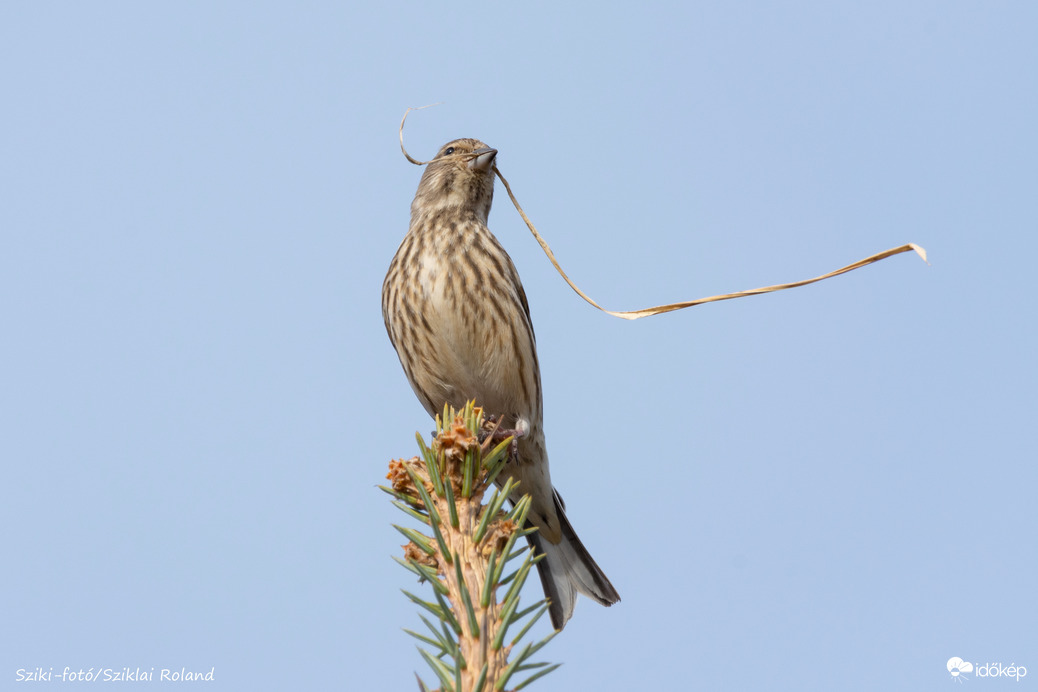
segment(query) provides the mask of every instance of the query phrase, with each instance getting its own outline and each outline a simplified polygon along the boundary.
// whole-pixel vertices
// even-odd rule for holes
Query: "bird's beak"
[[[470,169],[478,171],[483,171],[487,170],[492,166],[498,150],[488,147],[483,147],[472,152],[474,157],[467,162]]]

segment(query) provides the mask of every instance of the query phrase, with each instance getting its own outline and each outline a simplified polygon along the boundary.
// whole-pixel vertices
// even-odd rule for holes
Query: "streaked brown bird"
[[[503,472],[522,482],[512,501],[527,493],[533,498],[528,518],[539,530],[527,537],[535,550],[547,556],[537,565],[554,629],[561,630],[572,615],[578,591],[606,606],[620,601],[618,593],[584,547],[567,518],[562,499],[552,486],[542,423],[542,389],[533,327],[523,286],[510,257],[487,226],[493,193],[496,151],[479,140],[465,138],[446,143],[425,169],[413,202],[409,230],[392,261],[383,285],[382,306],[386,328],[412,388],[430,415],[435,416],[447,404],[460,409],[473,398],[489,414],[501,415],[502,427],[518,431],[517,458]]]

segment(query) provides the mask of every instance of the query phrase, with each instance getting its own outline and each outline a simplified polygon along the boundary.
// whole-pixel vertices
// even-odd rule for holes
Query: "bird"
[[[458,409],[473,399],[487,412],[497,416],[502,428],[516,431],[516,452],[496,481],[500,486],[507,476],[521,482],[510,501],[529,493],[532,500],[527,520],[539,529],[526,537],[536,554],[545,554],[537,566],[554,630],[561,630],[573,614],[578,592],[607,607],[621,600],[618,593],[577,536],[566,514],[564,501],[552,485],[544,433],[542,389],[533,324],[525,291],[511,258],[487,225],[492,202],[497,151],[477,139],[461,138],[444,144],[426,167],[412,203],[409,228],[390,265],[382,289],[382,308],[386,328],[410,385],[427,412],[434,417],[448,404]]]

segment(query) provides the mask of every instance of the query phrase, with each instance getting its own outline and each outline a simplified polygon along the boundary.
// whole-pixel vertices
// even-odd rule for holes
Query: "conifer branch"
[[[523,495],[507,513],[503,508],[517,484],[508,478],[483,505],[483,498],[510,459],[513,438],[495,441],[496,426],[485,421],[482,410],[471,402],[461,411],[446,407],[436,421],[437,434],[429,447],[418,434],[420,455],[407,460],[393,460],[389,465],[390,487],[379,487],[394,497],[393,504],[407,516],[423,524],[422,530],[393,525],[409,541],[404,547],[404,558],[393,558],[422,581],[431,583],[435,601],[427,601],[405,591],[406,596],[434,617],[433,621],[421,616],[428,632],[404,631],[419,641],[419,650],[440,683],[442,692],[487,692],[504,690],[515,672],[536,671],[511,689],[521,689],[559,666],[529,661],[553,636],[514,648],[547,609],[546,600],[519,610],[519,594],[532,566],[538,561],[527,547],[514,549],[515,541],[529,532],[524,527],[530,498]],[[504,564],[519,556],[523,558],[515,570],[503,577]],[[510,628],[520,633],[506,645],[506,634]],[[419,689],[428,690],[428,686],[419,678]],[[506,584],[503,597],[497,590]]]

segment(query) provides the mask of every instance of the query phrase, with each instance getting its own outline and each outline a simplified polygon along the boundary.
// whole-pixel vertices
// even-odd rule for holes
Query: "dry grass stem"
[[[707,303],[733,299],[779,291],[811,284],[843,274],[901,253],[914,252],[928,264],[925,249],[913,243],[909,243],[877,253],[856,262],[814,278],[711,296],[694,300],[673,303],[629,311],[613,311],[604,308],[579,288],[568,276],[558,262],[548,244],[522,209],[509,184],[495,164],[494,171],[501,180],[513,204],[553,265],[565,281],[578,295],[595,308],[613,316],[628,320],[632,320],[687,308]],[[413,110],[420,110],[431,106],[408,108],[401,121],[399,131],[400,146],[406,159],[416,165],[426,165],[429,161],[420,161],[410,156],[404,145],[403,130],[408,114]],[[455,155],[462,158],[467,155]]]

